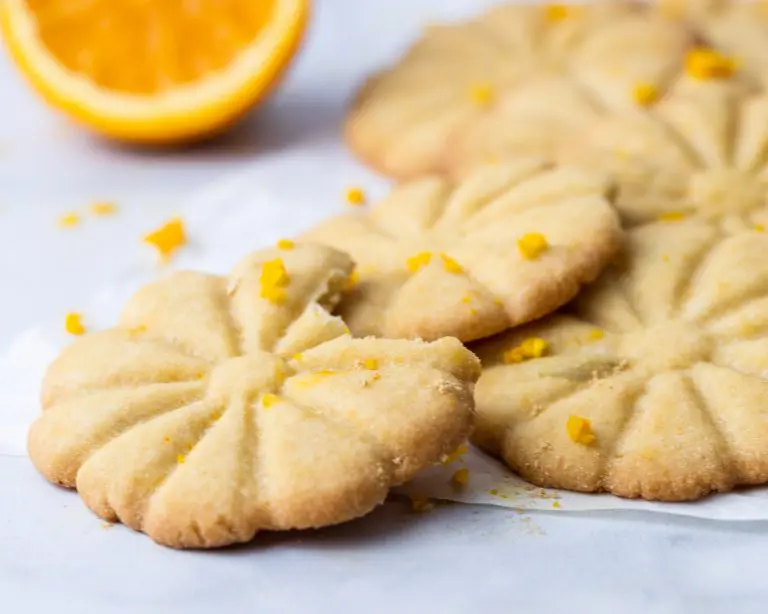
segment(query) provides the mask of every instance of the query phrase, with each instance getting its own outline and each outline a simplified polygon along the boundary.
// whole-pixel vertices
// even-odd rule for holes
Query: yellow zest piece
[[[177,455],[177,459],[176,459],[178,464],[182,464],[185,462],[186,458],[184,454],[180,453]]]
[[[366,196],[363,190],[359,187],[351,187],[346,190],[345,197],[347,203],[354,206],[358,206],[362,205],[366,203]]]
[[[86,329],[82,322],[82,317],[80,313],[70,312],[65,317],[65,329],[69,334],[78,336],[86,333]]]
[[[472,103],[479,107],[486,107],[493,103],[495,96],[495,90],[493,86],[489,84],[475,84],[469,88],[469,96]]]
[[[293,355],[293,360],[298,361],[302,359],[302,353],[297,353]]]
[[[92,203],[89,207],[89,210],[93,215],[98,216],[107,216],[115,214],[117,211],[117,206],[113,203],[106,201]]]
[[[260,281],[260,296],[268,300],[273,303],[280,303],[284,301],[286,296],[285,288],[290,282],[290,278],[281,259],[277,258],[266,262],[262,266]]]
[[[645,107],[649,106],[658,100],[659,94],[658,89],[652,84],[642,83],[635,86],[632,93],[633,99],[638,105]]]
[[[566,426],[566,430],[569,437],[573,442],[583,445],[591,445],[595,440],[595,436],[591,428],[591,421],[588,419],[573,415],[569,417]]]
[[[281,250],[288,251],[295,249],[295,244],[292,240],[286,239],[279,239],[276,244],[277,248]]]
[[[446,254],[442,253],[441,252],[440,256],[443,262],[444,269],[448,272],[454,274],[460,274],[464,272],[463,267],[454,259]]]
[[[288,66],[307,28],[309,0],[261,0],[193,1],[111,0],[104,2],[61,0],[11,0],[0,2],[0,28],[17,66],[46,101],[101,134],[130,142],[160,144],[186,143],[222,132],[268,95]]]
[[[461,444],[452,453],[447,455],[441,460],[442,464],[447,465],[452,463],[459,459],[463,455],[468,452],[468,448],[465,444]]]
[[[363,365],[365,369],[370,370],[374,370],[378,369],[379,365],[378,360],[373,358],[367,358],[363,361]]]
[[[539,338],[531,337],[533,338],[527,338],[521,342],[521,344],[504,352],[502,356],[502,361],[506,364],[514,364],[523,362],[527,360],[538,358],[544,355],[548,348],[548,344],[546,340]]]
[[[429,265],[432,257],[432,253],[427,251],[423,251],[407,259],[406,264],[407,267],[410,272],[415,273],[420,269],[425,266]]]
[[[265,410],[280,402],[280,398],[278,395],[271,393],[267,393],[262,396],[262,405]]]
[[[222,413],[219,411],[213,411],[209,416],[210,420],[214,422],[218,421],[222,416]]]
[[[356,287],[359,282],[360,275],[357,269],[353,269],[347,279],[346,284],[346,289],[350,290]]]
[[[165,261],[169,260],[176,250],[183,246],[187,243],[186,233],[183,221],[178,217],[170,220],[155,230],[150,232],[144,236],[143,241],[152,246],[158,251],[161,261]]]
[[[555,501],[552,503],[552,507],[556,509],[557,509],[561,508],[561,504],[557,501]]]
[[[684,220],[686,216],[685,212],[677,211],[670,211],[662,213],[658,216],[658,220],[662,222],[675,222]]]
[[[765,232],[766,227],[765,226],[764,224],[759,224],[759,223],[754,225],[754,230],[758,232]]]
[[[434,505],[427,496],[419,494],[413,494],[409,496],[411,503],[411,508],[413,512],[419,513],[423,513],[431,511],[434,507]]]
[[[147,327],[144,325],[138,325],[136,326],[128,329],[128,333],[131,335],[137,335],[147,331]]]
[[[472,301],[472,297],[468,295],[463,297],[462,297],[461,301],[463,302],[461,303],[470,304]]]
[[[737,63],[734,59],[723,55],[712,49],[699,47],[691,50],[688,54],[685,60],[685,68],[688,75],[698,80],[725,79],[731,77],[738,68]]]
[[[537,258],[543,253],[548,250],[549,245],[546,239],[542,234],[536,233],[528,233],[519,239],[517,243],[520,252],[524,259],[529,260],[533,260]]]
[[[451,484],[456,487],[462,487],[466,486],[469,482],[469,469],[463,468],[454,472],[451,478]]]
[[[564,4],[546,4],[544,7],[544,15],[546,20],[550,22],[557,22],[562,21],[569,17],[570,11],[569,7]]]
[[[81,220],[80,216],[74,212],[70,212],[61,216],[58,221],[59,226],[63,228],[71,228],[80,224]]]
[[[589,339],[593,341],[595,341],[603,339],[605,335],[604,331],[596,328],[591,331],[589,335]]]

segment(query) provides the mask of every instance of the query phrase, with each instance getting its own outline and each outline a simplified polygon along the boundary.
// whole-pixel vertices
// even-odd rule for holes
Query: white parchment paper
[[[330,172],[320,175],[312,172],[317,157],[292,155],[290,161],[277,157],[256,170],[234,176],[217,184],[181,209],[190,237],[190,245],[179,253],[173,264],[173,268],[196,268],[223,273],[249,251],[272,243],[280,237],[289,237],[313,222],[345,206],[342,196],[345,187],[351,184],[363,185],[373,200],[387,190],[386,182],[355,166],[349,166],[342,150],[329,150],[325,163]],[[528,510],[567,512],[598,510],[639,510],[731,521],[768,519],[768,489],[755,489],[714,496],[695,503],[673,504],[625,500],[609,495],[580,494],[532,487],[513,475],[500,464],[470,446],[467,452],[449,464],[432,468],[404,487],[403,492],[431,498]],[[71,339],[63,330],[63,313],[24,332],[0,354],[0,456],[25,456],[26,430],[39,411],[38,392],[46,366]],[[96,330],[114,322],[124,301],[141,284],[167,272],[155,265],[151,252],[147,251],[146,257],[116,277],[115,282],[79,307],[89,329]],[[457,487],[450,482],[454,472],[463,468],[469,469],[469,481],[465,487]],[[315,189],[310,192],[296,178],[304,175],[316,177]]]

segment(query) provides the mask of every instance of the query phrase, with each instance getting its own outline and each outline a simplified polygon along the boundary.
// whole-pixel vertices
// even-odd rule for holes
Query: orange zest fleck
[[[364,191],[359,187],[354,186],[348,188],[345,193],[345,198],[348,204],[355,206],[365,205],[367,199]]]
[[[645,107],[650,106],[658,100],[659,94],[658,89],[653,84],[645,83],[640,83],[635,86],[632,93],[633,100],[639,105]]]
[[[69,212],[59,217],[58,221],[58,225],[62,228],[71,228],[76,226],[80,224],[81,220],[80,215],[75,212]]]
[[[568,18],[570,14],[570,9],[566,4],[553,3],[551,4],[547,4],[543,7],[545,19],[549,22],[559,22]]]
[[[107,216],[115,214],[117,211],[117,207],[114,203],[106,201],[92,203],[89,208],[90,213],[96,216]]]
[[[280,402],[280,398],[275,394],[271,393],[267,393],[263,395],[261,400],[263,408],[266,410],[268,409],[277,403]]]
[[[548,348],[548,342],[542,338],[533,337],[524,339],[518,346],[506,351],[502,354],[502,361],[506,364],[514,364],[523,362],[527,360],[538,358],[544,355]]]
[[[86,328],[82,322],[82,317],[80,313],[70,312],[65,317],[65,329],[69,334],[78,336],[86,333]]]
[[[441,461],[443,465],[447,465],[452,463],[458,460],[462,456],[468,452],[468,448],[466,444],[461,444],[451,453],[445,456]]]
[[[420,513],[425,513],[431,511],[434,507],[434,505],[426,495],[418,494],[410,494],[409,497],[411,501],[411,508],[413,512]]]
[[[169,260],[178,249],[187,244],[187,238],[184,224],[181,218],[176,217],[168,221],[158,228],[146,234],[143,239],[144,242],[154,247],[159,254],[161,261],[165,262]]]
[[[583,445],[588,445],[593,444],[596,438],[591,427],[591,420],[574,415],[570,415],[566,424],[566,430],[569,437],[573,442]]]
[[[473,84],[469,89],[469,98],[474,105],[480,107],[487,107],[491,105],[495,98],[495,89],[491,84],[485,83]]]
[[[295,244],[292,240],[286,239],[281,239],[277,241],[276,245],[278,249],[286,251],[292,250],[295,248]]]
[[[517,243],[518,248],[523,258],[527,260],[533,260],[538,258],[543,253],[549,249],[549,245],[545,237],[539,233],[528,233],[519,239]]]
[[[658,220],[662,222],[676,222],[684,220],[686,216],[685,212],[679,211],[669,211],[663,213],[658,216]]]
[[[431,262],[432,256],[431,252],[423,251],[407,259],[406,264],[407,268],[411,273],[415,273],[423,267],[427,266]]]
[[[442,260],[444,269],[448,272],[454,274],[460,274],[464,272],[464,269],[456,260],[444,253],[440,253],[440,257]]]
[[[455,487],[462,487],[466,486],[469,482],[469,470],[465,467],[454,472],[451,478],[451,484]]]
[[[738,68],[738,64],[734,59],[724,55],[712,49],[703,47],[697,47],[688,52],[685,61],[685,69],[688,75],[699,80],[725,79],[729,78],[735,73]]]
[[[277,258],[263,263],[260,278],[260,297],[277,304],[283,302],[286,297],[285,287],[290,283],[290,278],[281,259]]]

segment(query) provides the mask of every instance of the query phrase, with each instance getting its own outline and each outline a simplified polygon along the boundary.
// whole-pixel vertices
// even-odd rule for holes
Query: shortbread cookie
[[[477,345],[485,367],[476,391],[478,421],[475,442],[500,457],[516,472],[537,485],[583,491],[607,491],[620,496],[672,501],[696,499],[712,492],[768,482],[768,257],[768,235],[753,230],[731,235],[706,222],[692,221],[643,225],[629,232],[627,254],[624,266],[607,271],[595,286],[580,296],[570,314],[559,314]]]
[[[744,96],[739,89],[724,86],[674,92],[646,113],[629,112],[604,118],[590,126],[582,136],[565,145],[559,156],[562,160],[580,164],[592,171],[604,173],[617,184],[616,205],[626,222],[633,224],[662,219],[675,219],[693,215],[718,223],[732,232],[767,224],[766,190],[768,186],[768,96],[763,94]]]
[[[355,97],[344,127],[348,144],[364,161],[392,176],[403,178],[450,169],[457,174],[500,154],[546,156],[557,139],[601,110],[649,104],[677,72],[691,39],[687,29],[637,3],[612,0],[584,5],[547,4],[521,5],[517,3],[502,5],[469,22],[428,27],[420,39],[395,66],[371,78]]]
[[[242,262],[228,278],[191,272],[178,273],[141,289],[127,304],[118,327],[83,337],[63,352],[47,371],[42,396],[44,410],[29,434],[29,453],[36,467],[50,482],[76,488],[86,505],[105,520],[118,520],[169,547],[209,548],[250,540],[257,531],[297,529],[335,524],[363,515],[383,501],[390,487],[408,480],[415,472],[453,450],[468,434],[473,403],[472,387],[479,374],[479,361],[454,338],[427,343],[399,340],[351,339],[344,323],[324,309],[335,304],[353,266],[347,255],[328,248],[280,243],[284,248],[259,251]]]
[[[617,250],[622,238],[617,216],[604,196],[606,185],[589,174],[528,159],[479,168],[463,182],[454,184],[433,176],[402,184],[372,210],[345,213],[327,221],[303,235],[302,240],[323,243],[351,253],[358,265],[356,283],[340,305],[340,312],[355,335],[434,339],[448,335],[467,341],[481,338],[545,315],[574,297],[582,285],[594,279]]]

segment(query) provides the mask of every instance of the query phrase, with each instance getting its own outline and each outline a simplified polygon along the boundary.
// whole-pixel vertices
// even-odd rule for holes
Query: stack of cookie
[[[345,129],[350,147],[369,164],[402,181],[380,204],[326,220],[300,237],[248,256],[228,278],[181,272],[138,291],[115,328],[85,337],[63,352],[50,369],[42,390],[45,410],[30,432],[30,457],[47,479],[78,490],[89,508],[175,547],[210,547],[250,540],[257,531],[318,527],[361,516],[385,499],[388,490],[449,453],[467,437],[536,485],[670,501],[689,500],[738,486],[768,482],[768,207],[768,97],[762,93],[758,36],[742,40],[717,20],[732,9],[717,3],[666,3],[661,9],[623,1],[583,5],[504,5],[467,23],[429,28],[396,66],[371,78],[354,100]],[[746,47],[739,59],[728,53]]]

